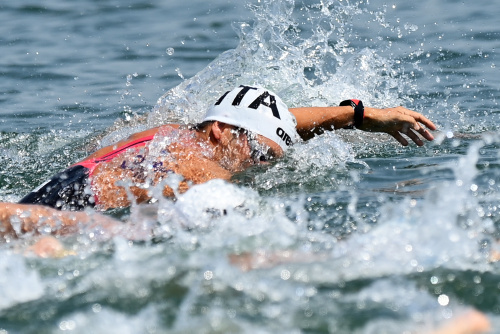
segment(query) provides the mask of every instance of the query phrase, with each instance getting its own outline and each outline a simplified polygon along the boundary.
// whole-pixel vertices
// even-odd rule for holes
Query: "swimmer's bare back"
[[[176,124],[170,124],[133,134],[128,138],[117,143],[103,148],[65,170],[57,174],[48,181],[23,198],[19,203],[26,204],[37,204],[46,205],[58,209],[75,211],[90,207],[95,207],[101,210],[112,208],[129,206],[132,197],[139,203],[149,200],[151,196],[149,186],[157,184],[171,173],[180,174],[184,179],[179,185],[178,190],[182,192],[188,189],[189,183],[202,183],[215,178],[229,179],[232,175],[209,158],[198,144],[192,130],[183,128]],[[161,150],[160,154],[156,154],[153,162],[149,156],[149,147],[155,136],[168,136],[174,133],[191,139],[183,143],[174,142]],[[165,185],[163,195],[168,196],[174,196],[174,190]]]

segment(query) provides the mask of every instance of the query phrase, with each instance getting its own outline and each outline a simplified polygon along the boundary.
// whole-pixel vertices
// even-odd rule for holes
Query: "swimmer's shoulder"
[[[108,154],[121,147],[123,147],[138,141],[144,140],[146,143],[150,140],[159,132],[168,129],[178,129],[180,125],[176,124],[167,124],[153,128],[143,131],[135,133],[124,139],[112,145],[104,147],[95,152],[83,160],[84,161],[101,157],[104,155]]]
[[[117,143],[117,145],[123,145],[128,143],[134,141],[144,138],[147,138],[156,135],[158,132],[169,129],[177,129],[181,126],[178,124],[166,124],[160,126],[143,131],[135,133],[131,135],[127,138]]]

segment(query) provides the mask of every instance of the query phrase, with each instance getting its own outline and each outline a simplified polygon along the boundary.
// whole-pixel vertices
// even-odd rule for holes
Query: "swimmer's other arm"
[[[46,233],[45,227],[49,227],[52,235],[65,235],[77,232],[79,225],[94,226],[102,227],[108,231],[118,231],[121,227],[121,223],[109,217],[95,213],[90,214],[86,212],[65,211],[61,211],[48,207],[39,205],[25,204],[4,203],[0,202],[0,238],[16,238],[21,235],[31,232],[36,235],[41,228]]]
[[[400,143],[404,146],[408,146],[408,141],[403,137],[403,133],[419,146],[425,145],[418,135],[418,134],[431,142],[434,138],[432,134],[426,129],[436,130],[435,124],[420,113],[401,107],[380,109],[365,107],[364,110],[363,125],[358,129],[365,131],[376,132],[383,132],[392,136]],[[354,114],[352,106],[344,106],[340,107],[311,107],[289,108],[290,112],[297,118],[297,131],[303,140],[307,140],[326,131],[350,127],[354,124]]]

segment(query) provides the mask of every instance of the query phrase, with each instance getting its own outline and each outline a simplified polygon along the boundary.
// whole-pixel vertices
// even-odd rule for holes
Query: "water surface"
[[[176,201],[160,198],[158,203],[109,212],[132,227],[156,225],[154,242],[131,242],[124,238],[105,239],[83,228],[80,234],[61,240],[78,255],[57,259],[42,259],[22,256],[31,237],[0,246],[0,331],[7,333],[250,333],[379,333],[424,332],[472,307],[487,313],[494,325],[499,323],[499,266],[489,261],[492,250],[498,250],[499,198],[499,60],[500,32],[497,22],[500,9],[493,1],[479,0],[472,4],[454,1],[386,2],[376,1],[190,1],[185,4],[140,1],[45,1],[43,5],[24,0],[0,5],[1,36],[0,71],[0,200],[15,201],[49,177],[103,145],[107,145],[137,130],[171,121],[199,122],[206,107],[225,90],[242,83],[259,83],[277,92],[290,106],[335,105],[345,98],[359,97],[367,105],[382,107],[403,105],[423,113],[439,125],[435,141],[423,147],[402,147],[385,135],[342,130],[296,145],[289,155],[267,168],[253,169],[236,176],[233,183],[215,181],[195,187]],[[232,263],[235,254],[281,254],[288,250],[301,260],[283,261],[252,271],[243,271]]]

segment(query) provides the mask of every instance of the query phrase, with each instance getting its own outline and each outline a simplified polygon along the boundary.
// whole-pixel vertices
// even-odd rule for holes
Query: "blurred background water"
[[[59,259],[41,259],[22,256],[30,237],[0,246],[0,333],[256,333],[393,333],[426,331],[472,307],[487,313],[494,325],[499,325],[500,266],[490,261],[491,254],[498,249],[499,203],[499,64],[500,29],[497,24],[500,8],[493,0],[403,2],[327,0],[191,1],[183,3],[138,0],[122,1],[19,1],[0,4],[0,201],[16,201],[47,178],[97,149],[140,129],[172,121],[199,122],[207,106],[224,91],[241,83],[258,83],[276,91],[290,106],[333,105],[353,96],[376,108],[403,105],[423,113],[437,124],[436,141],[423,147],[402,147],[385,135],[343,130],[329,133],[297,146],[284,159],[264,169],[253,169],[236,176],[232,184],[218,181],[195,187],[175,201],[160,198],[157,203],[109,213],[131,225],[158,224],[159,241],[137,243],[121,238],[99,238],[83,229],[78,235],[61,239],[77,255]],[[285,251],[300,255],[300,259],[245,272],[230,262],[234,254],[280,254]]]

